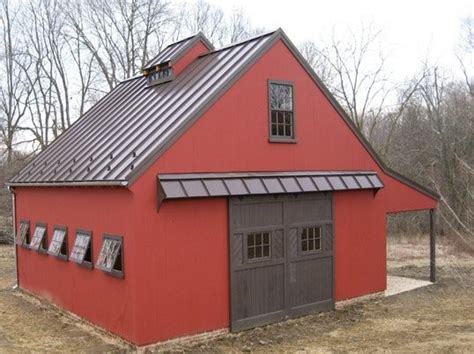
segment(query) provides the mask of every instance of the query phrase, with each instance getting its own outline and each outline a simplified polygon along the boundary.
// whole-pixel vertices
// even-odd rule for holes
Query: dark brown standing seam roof
[[[349,117],[331,94],[283,31],[281,29],[202,55],[191,64],[172,81],[148,88],[144,75],[130,79],[121,83],[95,105],[53,143],[15,176],[10,181],[10,186],[93,185],[117,185],[128,186],[137,178],[157,159],[218,99],[278,40],[282,40],[321,90],[384,172],[432,198],[440,199],[436,193],[398,173],[386,166],[367,141],[358,131]],[[152,63],[170,59],[168,54],[161,59],[154,58]]]
[[[159,188],[159,203],[166,199],[198,198],[209,197],[277,194],[300,193],[349,190],[373,189],[378,190],[384,186],[375,171],[305,171],[303,172],[281,172],[217,173],[187,174],[162,174],[158,176]]]

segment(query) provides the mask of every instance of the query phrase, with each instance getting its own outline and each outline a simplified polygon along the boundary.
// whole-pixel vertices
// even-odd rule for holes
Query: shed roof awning
[[[306,171],[304,172],[272,172],[222,173],[180,174],[162,174],[158,176],[160,204],[164,199],[173,199],[207,197],[238,196],[314,192],[371,189],[379,189],[385,187],[375,171]]]

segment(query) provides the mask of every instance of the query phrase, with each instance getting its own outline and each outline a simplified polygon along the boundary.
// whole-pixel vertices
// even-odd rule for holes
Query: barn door
[[[326,194],[292,196],[232,198],[230,202],[230,239],[231,303],[231,326],[233,331],[249,328],[320,310],[329,309],[334,307],[332,279],[333,269],[331,196]]]

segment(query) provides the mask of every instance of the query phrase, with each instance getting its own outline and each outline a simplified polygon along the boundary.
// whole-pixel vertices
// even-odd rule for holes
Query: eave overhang
[[[379,190],[385,186],[375,171],[313,171],[287,172],[254,172],[234,173],[162,174],[158,175],[158,208],[164,200],[175,199],[201,198],[218,197],[261,195],[304,193],[337,191],[362,190]]]

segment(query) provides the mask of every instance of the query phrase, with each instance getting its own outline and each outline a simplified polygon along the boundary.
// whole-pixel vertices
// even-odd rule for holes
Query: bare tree
[[[335,82],[335,74],[332,66],[327,59],[330,55],[329,48],[318,48],[315,42],[309,41],[305,41],[298,47],[303,56],[324,84],[328,86]]]
[[[26,77],[28,71],[32,64],[28,57],[23,56],[24,44],[18,33],[18,27],[19,23],[18,19],[19,9],[11,9],[9,0],[0,0],[1,10],[0,17],[2,45],[0,55],[0,74],[0,138],[6,155],[7,167],[11,164],[13,158],[15,146],[22,142],[15,141],[19,131],[19,126],[26,113],[32,91],[32,87]]]
[[[474,18],[471,16],[466,18],[462,21],[460,42],[456,51],[456,56],[460,64],[461,70],[466,84],[471,96],[474,96]]]
[[[196,0],[198,1],[184,3],[177,7],[172,35],[172,39],[175,40],[201,31],[212,43],[218,47],[244,40],[250,37],[263,32],[264,28],[253,28],[250,23],[242,8],[234,8],[230,14],[226,15],[221,8],[204,0]]]
[[[160,39],[167,29],[166,25],[171,21],[170,14],[170,6],[166,1],[156,0],[113,0],[104,2],[100,0],[86,0],[82,2],[74,1],[68,6],[64,8],[68,23],[72,30],[71,35],[80,40],[82,44],[93,55],[94,60],[107,83],[109,89],[115,87],[120,80],[131,77],[140,71],[151,55],[155,55],[163,43]]]

